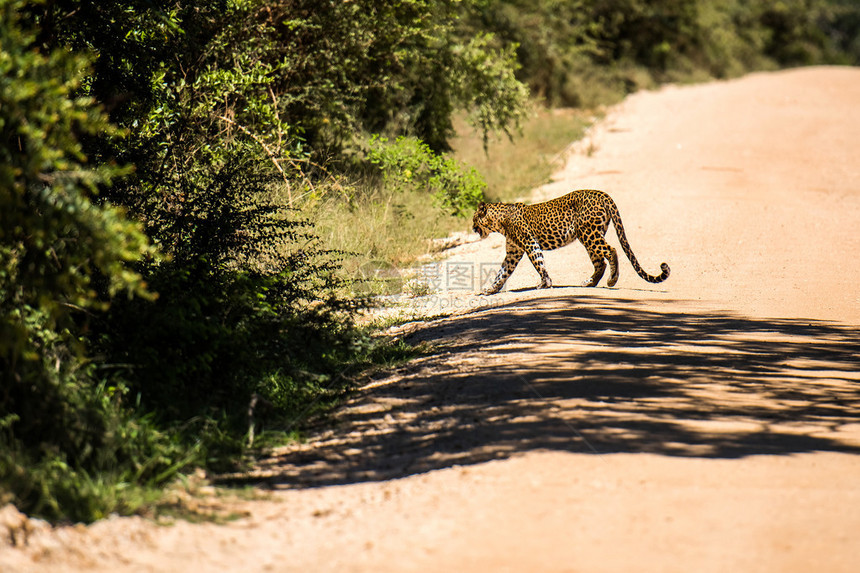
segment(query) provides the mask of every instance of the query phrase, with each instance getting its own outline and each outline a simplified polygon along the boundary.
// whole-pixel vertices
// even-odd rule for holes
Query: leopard
[[[606,242],[605,235],[611,221],[614,225],[621,247],[639,276],[650,283],[661,283],[669,277],[670,267],[664,262],[660,264],[661,275],[650,275],[641,267],[628,242],[617,206],[612,198],[604,191],[593,189],[581,189],[548,201],[534,204],[514,203],[479,203],[473,217],[473,230],[483,239],[495,231],[506,237],[506,254],[501,268],[491,285],[481,291],[481,295],[493,295],[500,291],[525,254],[540,276],[539,288],[552,288],[552,281],[545,267],[543,251],[559,248],[579,240],[586,250],[594,268],[592,276],[581,284],[585,287],[596,287],[603,276],[608,262],[611,271],[606,286],[614,287],[619,277],[618,258],[616,250]]]

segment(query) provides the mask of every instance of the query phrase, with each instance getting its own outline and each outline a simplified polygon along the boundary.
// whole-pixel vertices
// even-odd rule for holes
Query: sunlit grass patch
[[[525,196],[533,189],[547,182],[554,171],[561,167],[561,154],[572,143],[582,137],[586,128],[593,122],[594,112],[577,109],[548,109],[538,106],[522,127],[521,134],[512,139],[498,138],[491,143],[485,152],[481,135],[471,128],[462,117],[455,124],[458,135],[452,141],[455,155],[462,161],[476,168],[483,176],[488,186],[487,196],[491,200],[511,201]]]

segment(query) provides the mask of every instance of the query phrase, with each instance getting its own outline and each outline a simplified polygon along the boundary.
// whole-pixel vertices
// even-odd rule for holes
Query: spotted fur
[[[483,239],[491,232],[498,232],[506,236],[506,255],[501,268],[492,285],[481,292],[488,295],[499,292],[525,253],[542,279],[537,288],[548,288],[553,285],[544,265],[543,251],[558,248],[579,240],[587,251],[594,267],[594,273],[582,286],[596,286],[604,274],[607,260],[611,269],[607,285],[613,287],[618,279],[618,257],[615,249],[604,239],[610,220],[614,225],[623,250],[638,275],[648,282],[659,283],[667,279],[671,271],[666,263],[661,263],[661,274],[657,276],[647,274],[639,264],[628,243],[617,207],[609,195],[599,190],[578,190],[553,200],[532,205],[513,203],[479,204],[473,219],[473,228]]]

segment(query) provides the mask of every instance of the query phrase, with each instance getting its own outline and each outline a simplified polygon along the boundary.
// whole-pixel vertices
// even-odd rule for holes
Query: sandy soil
[[[179,523],[162,527],[138,518],[106,520],[87,528],[36,529],[22,547],[0,549],[0,571],[509,571],[857,571],[860,566],[860,336],[860,231],[860,69],[812,68],[638,94],[612,110],[571,152],[565,168],[534,199],[557,196],[576,188],[601,188],[616,198],[631,243],[641,263],[653,273],[666,260],[673,275],[659,286],[642,282],[623,259],[617,288],[572,288],[590,275],[590,262],[578,244],[548,254],[547,265],[558,289],[533,291],[538,275],[524,263],[500,295],[479,298],[460,288],[503,259],[503,241],[497,237],[455,248],[436,276],[449,289],[411,303],[422,310],[473,310],[401,329],[403,337],[434,344],[434,352],[373,381],[339,414],[336,425],[304,444],[277,452],[251,475],[234,482],[258,485],[265,499],[219,503],[246,516],[225,525]]]

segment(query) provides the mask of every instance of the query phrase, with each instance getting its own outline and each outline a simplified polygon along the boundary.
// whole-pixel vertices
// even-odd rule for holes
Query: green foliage
[[[200,450],[189,447],[158,429],[151,416],[144,416],[122,405],[126,389],[121,382],[96,384],[98,374],[92,366],[77,369],[48,354],[43,360],[50,379],[41,379],[39,385],[24,389],[17,387],[11,388],[16,413],[6,415],[0,429],[0,481],[3,501],[12,501],[32,514],[55,520],[92,521],[113,513],[130,514],[142,509],[157,497],[156,490],[193,462],[200,461]],[[50,346],[56,337],[48,328],[38,332],[40,344]]]
[[[788,0],[777,2],[766,0],[702,0],[682,2],[675,0],[578,0],[573,2],[557,0],[485,0],[469,15],[475,29],[492,32],[503,45],[518,44],[517,57],[522,67],[517,75],[536,94],[554,105],[594,106],[659,81],[735,76],[752,70],[799,65],[831,63],[860,63],[858,38],[860,6],[848,0]]]
[[[412,186],[398,187],[383,184],[380,177],[368,177],[348,188],[337,184],[321,184],[316,187],[316,193],[305,198],[302,204],[302,212],[315,221],[315,230],[326,245],[348,253],[343,262],[345,274],[350,277],[368,277],[393,287],[398,284],[397,272],[428,251],[428,238],[443,236],[464,226],[461,218],[451,217],[436,206],[426,190]],[[373,284],[364,283],[355,287],[362,292],[374,291]]]
[[[855,0],[831,0],[827,4],[820,20],[821,28],[826,36],[829,47],[828,59],[838,63],[850,65],[860,65],[860,8]]]
[[[459,98],[465,109],[470,110],[469,116],[472,124],[482,132],[485,150],[487,148],[490,134],[504,132],[511,138],[514,134],[511,127],[519,128],[527,110],[524,104],[528,97],[527,88],[516,79],[515,72],[518,67],[515,52],[516,45],[511,45],[494,54],[494,38],[491,34],[481,33],[461,46],[455,47],[454,52],[459,57],[453,70]]]
[[[207,171],[202,164],[187,174],[190,184],[205,182],[177,224],[152,229],[174,256],[171,261],[162,263],[146,272],[152,288],[160,294],[158,301],[133,300],[114,304],[104,325],[102,351],[121,363],[135,365],[126,375],[144,405],[158,412],[165,421],[179,421],[203,414],[226,420],[236,428],[241,428],[246,406],[254,392],[279,405],[278,414],[291,415],[302,406],[278,399],[278,390],[263,384],[263,380],[317,381],[328,376],[340,359],[348,357],[353,335],[349,316],[362,302],[344,297],[344,282],[338,273],[337,255],[322,248],[306,222],[286,217],[283,207],[263,200],[269,195],[264,160],[239,162]]]
[[[486,185],[475,169],[466,167],[451,156],[434,153],[427,144],[415,138],[398,137],[393,143],[384,137],[374,136],[369,143],[368,160],[378,167],[383,176],[386,185],[401,191],[416,190],[431,194],[435,202],[441,207],[460,217],[467,217],[484,197]]]
[[[128,270],[127,264],[150,252],[137,225],[124,219],[117,209],[93,204],[92,195],[125,171],[110,164],[88,167],[80,142],[86,135],[110,133],[112,129],[92,99],[77,95],[88,66],[86,59],[61,50],[45,55],[28,48],[35,36],[19,30],[17,12],[22,3],[5,0],[0,5],[3,17],[0,23],[0,194],[0,289],[4,314],[27,304],[41,308],[53,318],[66,312],[67,305],[86,307],[95,304],[91,282],[93,273],[101,273],[109,279],[108,292],[144,292],[140,276]]]
[[[237,27],[233,41],[244,42],[272,70],[273,92],[277,97],[280,116],[300,130],[308,144],[317,152],[334,153],[354,142],[354,135],[363,131],[416,136],[437,152],[446,150],[451,132],[451,114],[459,107],[471,112],[476,125],[486,132],[515,129],[525,107],[528,96],[512,73],[515,65],[512,49],[499,49],[483,35],[460,34],[456,28],[463,6],[474,2],[451,2],[447,0],[356,0],[349,2],[320,2],[316,0],[254,1],[249,22]]]
[[[148,297],[142,277],[129,265],[153,253],[138,225],[126,220],[119,209],[94,203],[95,192],[126,171],[110,164],[88,166],[80,140],[91,135],[115,132],[91,98],[79,96],[81,84],[88,71],[86,58],[59,49],[45,53],[30,48],[36,36],[19,26],[20,1],[1,0],[0,5],[0,385],[0,481],[10,497],[25,508],[48,517],[90,520],[113,511],[134,509],[137,492],[119,493],[123,483],[161,483],[175,473],[175,445],[151,427],[149,420],[134,415],[121,405],[122,385],[98,385],[93,366],[86,361],[77,325],[106,306],[104,297],[123,292]],[[99,496],[104,480],[112,483],[116,494],[110,501]]]
[[[205,2],[165,0],[111,0],[96,2],[89,0],[56,0],[49,2],[37,1],[23,3],[34,25],[38,27],[37,43],[48,48],[65,47],[80,53],[91,53],[96,56],[87,83],[88,93],[108,108],[111,121],[125,127],[138,129],[147,127],[142,121],[153,109],[165,109],[162,89],[183,77],[182,69],[192,71],[196,61],[205,56],[212,37],[222,29],[225,21],[236,17],[237,2],[226,0],[210,0]],[[193,76],[184,78],[193,82]]]
[[[485,0],[470,15],[475,28],[492,31],[501,44],[515,47],[519,67],[518,76],[530,87],[533,94],[550,104],[591,105],[591,101],[584,101],[577,91],[577,81],[591,55],[597,54],[598,46],[592,34],[600,29],[600,24],[590,19],[585,1],[533,0]]]
[[[349,380],[337,375],[353,357],[357,334],[351,324],[351,315],[363,301],[346,298],[344,281],[339,274],[338,256],[320,245],[309,224],[290,209],[293,200],[288,191],[286,202],[272,200],[272,188],[279,182],[291,189],[305,185],[308,159],[296,129],[283,121],[282,97],[272,79],[276,77],[267,58],[266,28],[255,28],[259,39],[238,43],[255,3],[228,3],[227,11],[211,39],[184,38],[200,52],[195,61],[182,60],[195,50],[183,52],[176,61],[166,59],[153,79],[152,95],[156,103],[117,151],[135,159],[136,172],[111,188],[111,199],[127,206],[168,260],[141,268],[158,300],[117,301],[93,329],[99,339],[95,349],[117,363],[130,365],[122,374],[142,407],[155,412],[158,421],[194,441],[201,441],[209,466],[220,468],[236,463],[247,427],[248,406],[255,395],[268,405],[268,421],[294,421],[318,413],[329,398],[342,392]],[[183,31],[194,21],[181,21]]]

